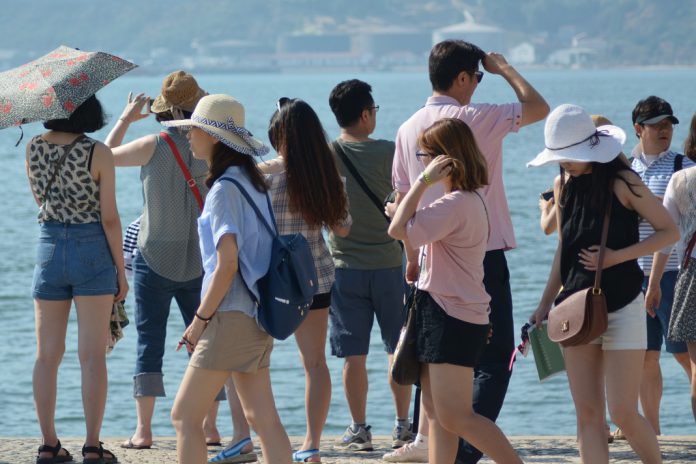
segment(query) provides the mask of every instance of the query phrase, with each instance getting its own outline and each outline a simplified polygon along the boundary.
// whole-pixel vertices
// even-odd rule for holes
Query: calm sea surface
[[[0,318],[3,327],[0,360],[0,436],[39,436],[34,410],[31,379],[35,347],[33,307],[30,290],[37,234],[36,207],[29,191],[24,169],[24,143],[14,148],[19,129],[0,130],[0,159],[2,166],[0,189]],[[267,123],[279,96],[300,97],[309,102],[319,114],[332,139],[339,131],[326,101],[331,88],[340,80],[356,77],[371,83],[380,109],[375,137],[393,139],[400,124],[423,105],[430,92],[426,74],[340,74],[308,75],[236,75],[200,76],[199,83],[211,93],[230,93],[246,105],[248,128],[265,140]],[[673,148],[678,149],[684,139],[691,115],[696,111],[696,70],[531,71],[523,73],[554,107],[563,103],[578,103],[593,113],[602,113],[629,133],[626,149],[629,153],[635,141],[629,115],[637,100],[654,93],[670,101],[683,124],[676,126]],[[506,254],[510,268],[517,332],[536,306],[548,274],[556,239],[543,236],[538,226],[538,194],[549,186],[556,171],[552,168],[529,170],[524,164],[543,148],[543,123],[538,123],[506,138],[504,177],[519,248]],[[506,434],[575,434],[574,412],[565,377],[557,377],[540,385],[532,357],[518,359],[499,423]],[[109,391],[103,436],[127,436],[135,427],[135,411],[132,396],[132,380],[135,358],[136,329],[131,326],[108,359]],[[295,343],[293,339],[275,344],[271,369],[275,396],[282,420],[290,434],[304,434],[304,380]],[[59,436],[84,435],[75,317],[73,310],[68,332],[67,349],[60,371],[56,419]],[[663,434],[695,434],[686,377],[671,356],[663,353],[664,395],[662,405]],[[368,421],[376,434],[390,434],[395,413],[387,384],[386,360],[376,331],[368,360],[370,383]],[[153,424],[155,435],[174,435],[168,414],[187,361],[186,355],[173,350],[184,327],[175,306],[170,317],[164,368],[167,397],[158,401]],[[98,94],[111,118],[111,124],[95,136],[102,141],[121,111],[129,91],[157,94],[161,79],[150,77],[123,77]],[[139,215],[142,205],[138,168],[127,168],[118,170],[118,204],[124,227]],[[341,383],[342,361],[331,357],[326,349],[334,387],[326,434],[340,434],[350,421]],[[474,100],[500,103],[516,100],[513,92],[502,78],[486,74]],[[153,118],[133,125],[126,139],[130,140],[159,130]],[[232,432],[228,409],[223,405],[217,422],[226,437]],[[26,125],[24,142],[43,129],[39,124]],[[133,313],[133,293],[129,294],[127,305],[131,318]]]

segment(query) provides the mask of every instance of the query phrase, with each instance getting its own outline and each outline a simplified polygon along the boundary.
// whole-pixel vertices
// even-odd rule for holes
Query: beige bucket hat
[[[193,127],[198,127],[221,142],[241,153],[254,156],[263,156],[269,152],[269,148],[251,134],[245,127],[245,110],[243,105],[231,96],[220,94],[203,96],[197,104],[190,119],[183,120],[165,121],[160,124],[169,127],[175,127],[186,129]]]
[[[197,82],[192,75],[180,70],[168,75],[163,81],[160,94],[154,100],[150,108],[153,113],[161,113],[176,108],[186,111],[192,112],[199,100],[206,95],[205,91],[199,87]]]

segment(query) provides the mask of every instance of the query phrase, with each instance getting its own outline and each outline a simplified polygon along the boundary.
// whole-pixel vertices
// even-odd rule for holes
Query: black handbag
[[[419,381],[421,365],[418,360],[417,349],[416,316],[417,307],[416,306],[416,286],[414,285],[411,289],[406,302],[406,307],[408,312],[406,320],[401,330],[400,336],[393,356],[393,360],[391,368],[391,377],[397,384],[404,385],[412,385]]]
[[[416,325],[417,309],[416,298],[418,277],[416,281],[411,288],[405,303],[405,308],[407,312],[406,319],[402,327],[397,345],[393,355],[393,359],[390,372],[392,379],[398,384],[406,386],[416,384],[420,379],[421,364],[418,360],[417,347],[417,336]],[[419,276],[423,265],[424,253],[422,250],[419,266]]]

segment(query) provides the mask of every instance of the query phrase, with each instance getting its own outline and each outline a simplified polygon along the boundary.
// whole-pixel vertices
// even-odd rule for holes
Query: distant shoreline
[[[306,74],[364,73],[382,73],[387,74],[410,73],[427,75],[427,66],[401,66],[381,69],[359,66],[345,66],[341,67],[313,67],[269,68],[226,68],[222,69],[208,68],[181,68],[197,75],[255,74],[289,75]],[[546,65],[516,65],[515,68],[522,72],[529,71],[601,71],[624,70],[647,71],[672,70],[689,70],[696,69],[696,64],[692,65],[621,65],[609,67],[577,67]],[[181,67],[173,66],[169,68],[149,68],[141,67],[137,68],[121,79],[127,79],[134,76],[161,76]]]

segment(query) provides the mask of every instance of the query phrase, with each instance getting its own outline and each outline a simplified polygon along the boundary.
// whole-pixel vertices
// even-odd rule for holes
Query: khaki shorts
[[[646,311],[644,307],[644,296],[641,292],[637,298],[626,306],[618,310],[608,314],[608,328],[604,334],[591,342],[591,344],[598,344],[602,345],[602,350],[606,351],[611,350],[646,350],[647,344]]]
[[[239,311],[218,311],[213,317],[204,331],[198,343],[190,360],[190,366],[214,370],[252,373],[270,366],[270,356],[273,346],[273,338],[258,327],[256,320]]]

